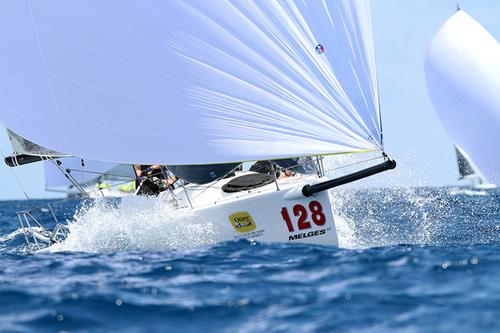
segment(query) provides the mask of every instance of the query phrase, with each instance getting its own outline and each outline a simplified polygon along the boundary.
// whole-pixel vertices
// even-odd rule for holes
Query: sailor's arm
[[[134,165],[134,169],[136,176],[137,177],[141,177],[142,174],[141,165]]]

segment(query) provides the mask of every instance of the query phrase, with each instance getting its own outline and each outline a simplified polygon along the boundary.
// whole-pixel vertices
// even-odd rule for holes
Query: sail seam
[[[67,134],[63,125],[62,118],[60,112],[59,105],[56,98],[52,83],[47,67],[44,54],[42,49],[35,17],[33,12],[32,1],[30,0],[29,3],[30,13],[37,43],[40,53],[41,60],[44,71],[46,75],[49,88],[53,102],[54,102],[60,127],[66,143],[67,148],[67,153],[71,152],[71,148]]]

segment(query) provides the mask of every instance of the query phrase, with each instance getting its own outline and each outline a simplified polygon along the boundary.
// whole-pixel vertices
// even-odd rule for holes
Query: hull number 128
[[[297,230],[303,230],[311,228],[311,220],[315,225],[319,226],[323,226],[326,222],[326,218],[323,212],[322,204],[318,201],[314,200],[308,204],[308,209],[301,204],[294,205],[292,210],[293,214],[296,218],[295,220],[297,228]],[[295,232],[294,225],[291,219],[287,207],[282,207],[281,214],[287,226],[289,232]]]

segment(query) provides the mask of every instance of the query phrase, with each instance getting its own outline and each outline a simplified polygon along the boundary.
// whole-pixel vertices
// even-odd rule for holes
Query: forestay
[[[428,91],[438,115],[453,141],[462,149],[487,180],[496,184],[500,184],[500,107],[500,47],[497,41],[478,23],[461,9],[445,23],[431,41],[427,55],[425,68]]]
[[[93,0],[41,1],[17,0],[0,2],[0,115],[0,121],[27,139],[54,150],[98,160],[127,163],[175,164],[204,164],[352,152],[381,149],[382,145],[369,0],[320,1],[213,1]]]

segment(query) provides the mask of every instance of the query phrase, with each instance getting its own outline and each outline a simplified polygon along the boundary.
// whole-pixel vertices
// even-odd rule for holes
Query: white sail
[[[74,179],[83,186],[88,185],[92,185],[104,179],[110,180],[111,179],[117,180],[125,182],[134,180],[135,176],[131,165],[123,165],[105,162],[84,159],[83,164],[81,159],[76,157],[67,157],[60,159],[62,167],[69,170]],[[44,161],[44,167],[45,183],[47,189],[66,188],[70,187],[72,184],[58,168],[50,161]]]
[[[381,149],[382,144],[369,5],[369,0],[309,1],[153,1],[93,0],[47,1],[0,1],[0,121],[20,135],[42,146],[76,156],[122,163],[201,164],[363,151]]]
[[[452,139],[470,159],[484,177],[490,182],[500,185],[500,45],[483,27],[461,9],[445,23],[431,41],[427,55],[425,69],[428,91],[437,113],[448,133]]]

